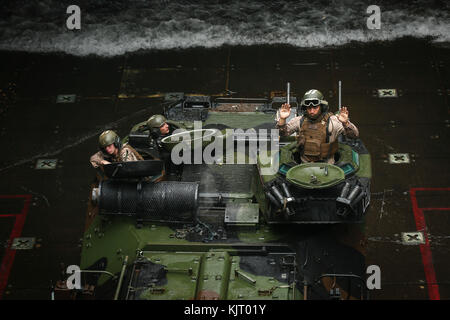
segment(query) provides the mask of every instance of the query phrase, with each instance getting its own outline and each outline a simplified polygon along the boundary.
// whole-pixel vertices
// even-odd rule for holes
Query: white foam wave
[[[362,1],[323,1],[311,5],[301,0],[293,2],[284,1],[262,2],[254,0],[246,2],[235,1],[208,1],[204,3],[185,1],[131,1],[125,4],[120,1],[109,1],[102,4],[81,6],[82,12],[82,29],[78,31],[68,31],[65,27],[65,6],[52,0],[46,0],[35,6],[31,5],[22,9],[9,8],[9,15],[0,22],[0,50],[21,50],[35,52],[63,52],[81,56],[93,54],[103,56],[115,56],[143,49],[167,49],[201,47],[212,48],[227,45],[250,45],[283,44],[306,48],[344,45],[353,41],[364,42],[393,40],[407,36],[420,38],[429,36],[436,42],[450,42],[450,8],[448,4],[430,6],[426,1],[410,1],[402,5],[381,5],[381,30],[368,30],[366,26],[368,2]]]

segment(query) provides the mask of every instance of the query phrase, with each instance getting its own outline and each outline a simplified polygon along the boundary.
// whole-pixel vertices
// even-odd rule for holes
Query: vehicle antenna
[[[287,104],[290,104],[290,84],[291,83],[287,82]]]
[[[342,85],[340,80],[339,83],[339,106],[338,104],[339,108],[339,112],[341,109],[341,89]]]

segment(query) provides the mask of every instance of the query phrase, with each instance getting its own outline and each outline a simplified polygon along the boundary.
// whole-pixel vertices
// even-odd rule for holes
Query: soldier
[[[158,147],[160,156],[165,163],[167,169],[168,175],[175,175],[180,173],[181,167],[176,165],[172,163],[171,156],[170,152],[164,149],[161,144],[162,139],[173,134],[174,131],[178,129],[187,129],[185,124],[173,121],[169,121],[162,115],[158,114],[152,116],[147,120],[146,125],[150,130],[150,134],[153,139],[156,143]]]
[[[122,145],[119,137],[115,132],[111,130],[107,130],[102,133],[99,137],[99,147],[100,151],[91,156],[90,161],[93,167],[96,168],[101,167],[112,162],[122,162],[144,160],[143,158],[134,148],[127,144]]]
[[[148,120],[137,124],[131,129],[131,132],[139,132],[144,133],[149,132],[150,139],[149,143],[150,149],[155,150],[156,157],[162,159],[165,164],[167,173],[170,175],[180,171],[180,167],[172,163],[171,158],[171,153],[162,146],[161,141],[164,138],[173,134],[175,130],[180,129],[186,130],[192,128],[192,124],[190,123],[167,120],[162,114],[157,114],[151,116]]]
[[[155,139],[157,140],[159,146],[161,140],[165,137],[170,135],[177,129],[174,124],[169,124],[166,118],[162,115],[159,114],[151,116],[146,123],[148,128],[150,129],[151,136]]]
[[[295,117],[286,124],[286,119],[290,114],[290,104],[283,104],[279,111],[279,117],[277,124],[281,135],[286,136],[290,135],[297,130],[298,134],[298,146],[301,162],[327,162],[331,164],[335,163],[334,155],[338,149],[338,143],[337,138],[341,133],[351,138],[356,138],[359,134],[357,127],[349,121],[348,109],[343,106],[337,116],[328,111],[328,102],[324,100],[323,94],[319,90],[312,89],[306,92],[301,102],[301,107],[304,115]]]
[[[136,124],[131,130],[131,132],[145,132],[149,131],[151,140],[156,141],[159,147],[161,147],[160,143],[163,138],[172,134],[175,130],[180,129],[187,129],[193,126],[190,124],[168,120],[162,115],[157,114],[152,116],[146,121]]]

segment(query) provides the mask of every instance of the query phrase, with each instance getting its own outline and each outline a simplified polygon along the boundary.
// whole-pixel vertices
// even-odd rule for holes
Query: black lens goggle
[[[308,99],[303,102],[303,106],[309,107],[311,106],[315,106],[313,107],[320,105],[320,100],[318,99]]]

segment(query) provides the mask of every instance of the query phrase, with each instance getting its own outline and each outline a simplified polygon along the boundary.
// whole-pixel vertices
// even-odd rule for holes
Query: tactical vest
[[[303,115],[301,120],[298,141],[302,156],[311,162],[321,161],[325,160],[334,155],[338,148],[338,142],[337,140],[332,143],[329,142],[330,133],[328,130],[330,118],[333,114],[331,113],[327,113],[321,116],[316,120],[312,120]]]

